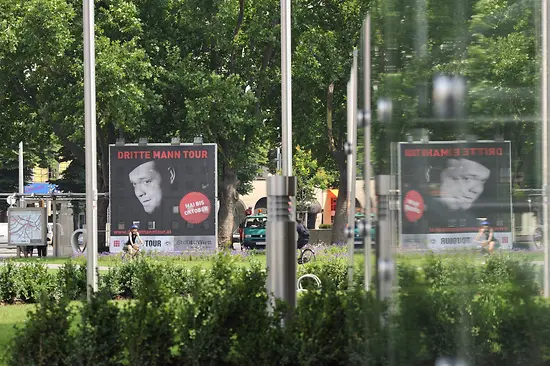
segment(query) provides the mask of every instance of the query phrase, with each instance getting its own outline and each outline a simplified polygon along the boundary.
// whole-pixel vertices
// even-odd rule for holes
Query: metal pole
[[[550,274],[549,249],[549,242],[548,238],[549,230],[549,210],[548,206],[549,186],[550,181],[549,174],[549,149],[548,142],[549,136],[549,99],[548,89],[549,83],[549,66],[548,47],[549,49],[548,23],[549,15],[548,0],[542,0],[542,83],[542,96],[541,100],[542,114],[542,139],[543,151],[542,155],[543,185],[543,231],[544,253],[544,297],[550,297],[550,289],[549,278]]]
[[[367,13],[366,21],[364,29],[364,38],[365,40],[363,49],[364,55],[364,117],[363,115],[365,125],[364,132],[365,155],[364,164],[365,196],[365,202],[366,230],[364,240],[364,284],[366,292],[370,290],[371,276],[371,250],[372,246],[371,239],[371,227],[372,223],[371,216],[371,130],[371,91],[370,87],[371,83],[371,48],[370,32],[371,22],[370,13]]]
[[[88,300],[90,300],[93,292],[97,291],[97,188],[97,158],[96,135],[96,102],[95,79],[95,46],[94,23],[94,4],[93,0],[84,0],[83,6],[84,46],[84,94],[85,116],[85,153],[86,187],[86,213],[87,257],[87,270]]]
[[[291,0],[281,0],[281,68],[282,106],[282,176],[292,176],[293,172],[292,167],[292,106],[291,61]]]
[[[376,178],[376,191],[378,202],[378,215],[377,238],[377,295],[379,299],[384,300],[392,297],[394,273],[394,264],[392,254],[390,227],[390,209],[389,205],[390,195],[390,175],[378,175]]]
[[[19,194],[24,194],[24,167],[23,148],[23,144],[22,140],[19,144],[19,190]]]
[[[355,234],[355,210],[356,188],[356,158],[357,136],[357,54],[357,50],[354,50],[353,57],[353,61],[350,76],[350,80],[347,89],[347,107],[348,111],[347,116],[347,169],[348,191],[348,228],[347,232],[348,260],[348,282],[350,286],[353,284],[354,254]]]
[[[19,181],[19,194],[22,195],[24,194],[24,166],[23,145],[24,147],[22,140],[19,144],[19,168],[18,172],[19,176],[18,175]],[[25,202],[24,198],[21,197],[19,200],[19,206],[21,207],[25,207]],[[21,257],[21,247],[17,245],[17,257]]]
[[[59,254],[59,248],[57,240],[57,218],[56,201],[55,197],[53,197],[52,202],[52,236],[53,256],[58,258]]]
[[[267,184],[267,198],[268,202],[267,207],[268,213],[267,234],[267,269],[268,273],[267,282],[268,293],[276,299],[283,300],[293,309],[296,304],[296,266],[297,262],[296,253],[296,225],[294,220],[295,214],[291,203],[292,198],[296,193],[296,182],[295,177],[286,177],[277,175],[268,177]],[[274,303],[272,300],[270,305],[272,310]]]
[[[281,0],[281,58],[282,126],[281,130],[282,146],[282,175],[268,177],[267,185],[268,197],[268,215],[269,219],[267,225],[267,253],[266,257],[268,270],[267,287],[270,295],[285,302],[292,308],[296,306],[296,218],[295,208],[296,180],[292,176],[293,172],[292,165],[292,104],[291,81],[291,7],[290,0]]]

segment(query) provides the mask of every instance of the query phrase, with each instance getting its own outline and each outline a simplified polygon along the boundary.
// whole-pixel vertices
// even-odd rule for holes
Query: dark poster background
[[[126,235],[133,223],[139,222],[141,236],[215,236],[216,192],[216,150],[213,144],[198,145],[152,145],[140,146],[130,145],[118,146],[110,145],[111,236]],[[162,196],[160,207],[148,214],[140,200],[159,200]],[[131,171],[146,173],[137,184],[130,182]],[[143,166],[140,172],[138,166]]]
[[[496,232],[511,232],[511,213],[510,142],[479,142],[467,143],[437,142],[435,143],[400,143],[400,162],[402,234],[411,234],[460,233],[475,232],[479,229],[479,218],[487,218]],[[482,186],[484,190],[468,209],[452,209],[440,197],[442,173],[447,167],[467,173],[468,167],[482,165],[490,171],[490,175]],[[462,184],[467,186],[472,183],[472,178],[463,173]],[[465,193],[474,197],[477,193]],[[481,166],[480,171],[486,171]]]

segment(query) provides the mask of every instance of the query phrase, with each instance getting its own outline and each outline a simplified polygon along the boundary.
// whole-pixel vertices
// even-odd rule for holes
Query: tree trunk
[[[237,192],[238,180],[233,169],[224,169],[222,182],[219,186],[219,202],[220,206],[218,216],[218,240],[219,246],[223,248],[226,247],[231,246],[234,221],[234,210],[238,197]]]
[[[339,189],[336,203],[336,207],[334,221],[332,228],[332,236],[331,240],[333,244],[344,244],[346,240],[345,231],[348,213],[347,208],[348,191],[347,182],[347,177],[346,154],[342,151],[338,151],[333,153],[335,159],[338,167],[340,177],[339,180]],[[355,203],[351,206],[354,207]]]

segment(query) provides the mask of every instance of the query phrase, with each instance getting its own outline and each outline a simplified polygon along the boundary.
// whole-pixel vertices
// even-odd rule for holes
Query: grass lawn
[[[35,304],[24,304],[20,305],[0,305],[0,366],[5,364],[3,360],[4,352],[14,336],[16,331],[15,327],[21,328],[26,320],[29,311],[34,310],[36,306]],[[72,322],[71,328],[74,332],[81,320],[79,313],[78,312]],[[71,306],[76,308],[81,306],[83,304],[78,301],[71,302]],[[121,306],[128,302],[127,300],[120,300],[115,302]]]
[[[14,326],[19,326],[23,324],[27,316],[28,311],[35,308],[35,305],[32,304],[28,305],[10,305],[0,306],[0,351],[2,354],[13,337],[15,333]],[[0,358],[0,364],[1,362],[1,356]]]

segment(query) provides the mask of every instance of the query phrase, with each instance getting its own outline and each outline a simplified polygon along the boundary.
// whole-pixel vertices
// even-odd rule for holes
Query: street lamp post
[[[83,22],[84,44],[84,95],[85,117],[85,165],[86,197],[86,227],[87,249],[87,288],[88,300],[90,300],[93,292],[97,291],[97,225],[97,159],[96,136],[96,102],[95,77],[94,1],[92,0],[83,0]]]
[[[544,258],[544,297],[550,297],[549,270],[549,245],[548,241],[549,223],[549,212],[548,203],[550,178],[549,177],[549,154],[550,154],[548,142],[549,136],[549,99],[548,89],[549,83],[549,66],[548,47],[549,49],[548,21],[549,15],[548,0],[542,0],[541,8],[542,14],[542,82],[541,98],[542,130],[542,144],[543,148],[542,155],[542,168],[543,190],[542,194],[543,210],[543,230]]]
[[[295,207],[296,181],[292,174],[292,103],[291,80],[291,0],[281,0],[281,91],[282,103],[281,107],[282,171],[282,176],[269,176],[267,182],[268,198],[267,249],[267,267],[268,272],[267,287],[269,292],[274,298],[285,301],[292,309],[296,303],[296,240]]]

